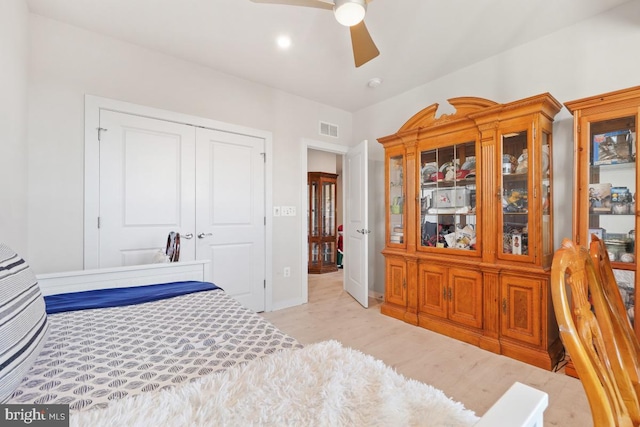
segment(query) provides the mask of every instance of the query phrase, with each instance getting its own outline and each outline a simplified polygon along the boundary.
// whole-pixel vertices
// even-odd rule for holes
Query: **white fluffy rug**
[[[453,427],[474,425],[478,418],[461,404],[448,398],[439,390],[425,384],[405,378],[383,363],[356,350],[344,348],[336,340],[307,345],[304,349],[282,351],[221,373],[205,377],[175,388],[116,401],[105,408],[75,413],[71,416],[71,426],[247,426],[251,425],[298,426],[444,426]]]

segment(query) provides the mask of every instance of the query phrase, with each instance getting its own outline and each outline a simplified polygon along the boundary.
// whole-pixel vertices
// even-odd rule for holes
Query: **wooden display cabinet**
[[[383,313],[547,369],[555,367],[562,350],[550,300],[549,277],[553,253],[551,144],[552,140],[552,121],[562,106],[548,93],[506,104],[500,104],[482,98],[457,98],[448,100],[457,112],[436,118],[437,104],[429,106],[410,119],[397,133],[378,139],[385,149],[387,222],[386,243],[383,253],[387,260],[387,270],[401,264],[406,288],[399,299],[397,281],[388,272]],[[403,179],[397,180],[399,169]]]
[[[634,321],[640,313],[636,300],[638,296],[637,251],[635,235],[639,225],[640,215],[635,196],[640,180],[637,161],[637,126],[640,119],[640,86],[625,89],[564,103],[574,117],[575,170],[575,184],[573,207],[573,240],[580,245],[588,248],[591,234],[595,234],[602,239],[607,247],[612,267],[632,324],[636,333],[640,337],[640,322]],[[566,368],[567,374],[576,375],[571,363]]]
[[[387,295],[389,301],[395,306],[402,307],[406,307],[407,301],[406,261],[400,257],[386,257],[386,266],[385,295]],[[398,311],[401,315],[402,310]]]
[[[337,240],[336,211],[336,191],[337,175],[323,172],[308,172],[309,207],[308,238],[308,273],[314,274],[338,271],[336,260]]]

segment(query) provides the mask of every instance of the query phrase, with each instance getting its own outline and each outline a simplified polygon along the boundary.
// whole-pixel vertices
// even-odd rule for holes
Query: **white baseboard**
[[[382,293],[371,290],[369,290],[368,296],[377,300],[384,301],[384,294]]]
[[[302,299],[303,298],[293,298],[295,299],[290,299],[285,301],[277,302],[279,303],[274,303],[271,308],[271,311],[277,311],[283,309],[292,307],[304,304],[307,302]]]

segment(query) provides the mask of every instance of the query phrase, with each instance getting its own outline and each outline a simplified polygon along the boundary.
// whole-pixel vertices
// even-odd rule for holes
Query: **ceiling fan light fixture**
[[[366,4],[365,0],[335,0],[334,10],[334,14],[338,22],[343,25],[349,27],[353,26],[361,22],[364,18],[366,10]]]

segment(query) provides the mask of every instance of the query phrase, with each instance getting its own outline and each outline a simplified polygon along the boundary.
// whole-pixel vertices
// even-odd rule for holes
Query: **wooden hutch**
[[[308,273],[317,274],[337,271],[338,267],[336,262],[337,238],[336,215],[337,180],[338,175],[324,172],[308,172],[308,200],[309,204],[308,241]]]
[[[566,102],[565,106],[574,115],[575,179],[576,187],[574,191],[573,212],[573,239],[576,244],[589,248],[590,234],[596,234],[604,241],[621,294],[636,334],[640,339],[640,322],[634,322],[640,314],[640,307],[636,304],[640,282],[637,269],[638,251],[634,235],[640,224],[640,214],[635,195],[640,182],[637,155],[637,128],[640,118],[640,86],[630,88]],[[567,375],[578,376],[570,361],[566,368]]]
[[[437,104],[429,106],[412,117],[395,134],[378,139],[385,149],[386,244],[383,253],[386,264],[385,300],[381,309],[382,313],[516,359],[550,370],[557,364],[562,352],[549,289],[550,269],[553,255],[552,180],[551,166],[552,122],[562,105],[549,94],[544,94],[502,105],[482,98],[465,97],[448,100],[457,112],[436,118]]]

